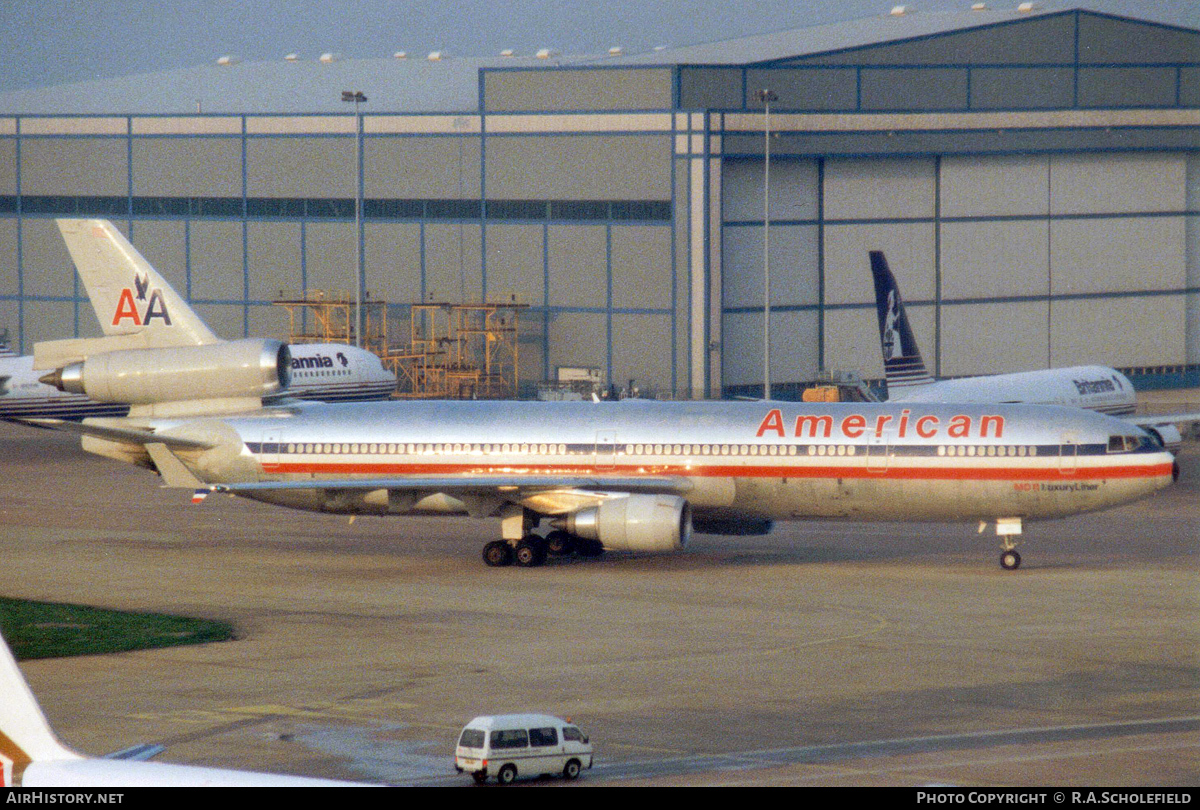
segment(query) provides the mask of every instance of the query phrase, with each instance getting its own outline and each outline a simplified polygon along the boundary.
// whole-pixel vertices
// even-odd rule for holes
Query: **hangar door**
[[[819,368],[819,171],[815,159],[772,158],[770,172],[771,376],[773,383],[809,379]],[[728,159],[722,165],[722,303],[721,308],[722,382],[725,386],[763,383],[764,263],[764,162],[760,159]]]

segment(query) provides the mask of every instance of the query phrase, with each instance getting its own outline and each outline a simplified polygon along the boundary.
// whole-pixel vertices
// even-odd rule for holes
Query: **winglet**
[[[144,332],[148,337],[147,345],[155,347],[201,345],[219,342],[217,337],[188,305],[110,221],[97,219],[58,219],[57,224],[86,289],[102,329],[106,335],[126,335]]]
[[[882,251],[870,251],[869,255],[874,282],[881,346],[889,396],[893,396],[897,391],[934,382],[933,378],[926,369],[914,336],[895,280]]]
[[[0,786],[12,786],[19,781],[26,767],[33,762],[48,760],[75,760],[83,757],[62,744],[55,735],[18,666],[7,642],[0,638]]]

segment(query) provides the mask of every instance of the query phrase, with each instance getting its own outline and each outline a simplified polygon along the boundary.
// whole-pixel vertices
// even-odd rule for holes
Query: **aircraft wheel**
[[[528,538],[518,543],[514,551],[514,562],[521,567],[536,567],[542,565],[545,561],[547,551],[539,539]]]
[[[568,532],[561,530],[554,530],[547,535],[545,541],[547,553],[552,556],[564,556],[569,555],[575,551],[575,543],[574,539]]]
[[[1002,552],[1000,559],[1001,566],[1006,570],[1015,570],[1021,565],[1021,559],[1020,554],[1013,549]]]
[[[513,551],[506,541],[492,541],[485,545],[482,554],[484,562],[491,567],[501,567],[509,565],[513,562]]]
[[[500,784],[505,785],[510,784],[517,778],[517,768],[510,763],[503,766],[497,774],[497,779]]]

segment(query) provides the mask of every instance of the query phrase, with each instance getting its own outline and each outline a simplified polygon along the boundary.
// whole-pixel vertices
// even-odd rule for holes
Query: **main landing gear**
[[[514,505],[502,513],[502,539],[487,543],[483,549],[482,556],[485,564],[491,567],[502,567],[515,564],[520,567],[537,567],[543,565],[548,557],[568,556],[574,553],[583,556],[597,556],[603,553],[603,545],[597,541],[577,537],[561,529],[555,529],[544,537],[531,533],[540,516]]]
[[[502,567],[514,564],[520,567],[535,567],[543,565],[549,557],[564,557],[576,554],[582,557],[591,557],[603,554],[603,546],[597,541],[575,537],[561,530],[556,530],[543,537],[531,533],[518,541],[499,540],[490,542],[485,545],[482,554],[485,564],[492,567]]]

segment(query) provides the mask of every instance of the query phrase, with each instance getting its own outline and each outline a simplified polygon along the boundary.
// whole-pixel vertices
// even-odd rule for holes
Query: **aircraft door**
[[[265,471],[272,471],[279,463],[283,445],[282,431],[276,429],[263,432],[260,456]]]
[[[877,435],[873,430],[869,435],[866,449],[867,457],[867,471],[875,473],[883,473],[888,469],[891,452],[891,443],[892,429],[890,425],[885,425],[883,431]]]
[[[1066,475],[1075,474],[1077,467],[1078,443],[1077,435],[1072,432],[1062,434],[1060,442],[1060,458],[1059,473]]]
[[[601,430],[596,432],[595,457],[595,465],[598,470],[612,470],[615,463],[616,441],[616,430]]]

